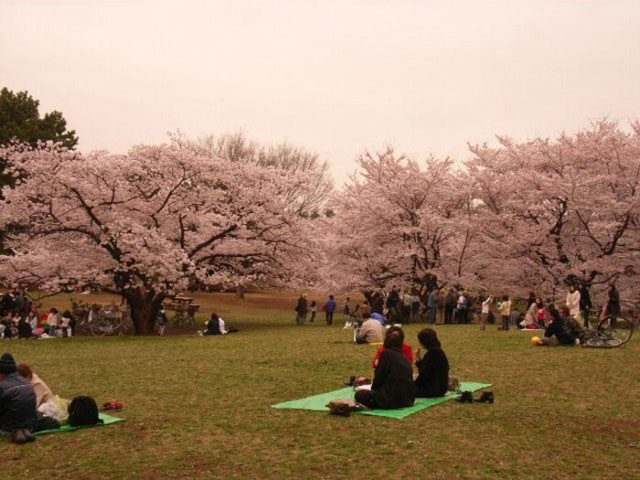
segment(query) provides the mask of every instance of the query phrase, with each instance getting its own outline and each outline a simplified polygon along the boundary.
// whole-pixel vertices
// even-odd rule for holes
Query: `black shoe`
[[[11,441],[14,443],[19,444],[23,444],[27,442],[27,440],[23,432],[23,428],[18,430],[14,430],[11,434]]]
[[[488,392],[483,392],[480,398],[476,400],[477,402],[494,404],[494,395],[492,391],[486,391]]]
[[[22,431],[24,436],[25,436],[27,442],[33,442],[37,439],[36,438],[32,433],[31,431],[27,429],[23,429]]]
[[[472,403],[473,399],[472,392],[468,391],[463,391],[461,397],[460,397],[456,400],[461,403]]]

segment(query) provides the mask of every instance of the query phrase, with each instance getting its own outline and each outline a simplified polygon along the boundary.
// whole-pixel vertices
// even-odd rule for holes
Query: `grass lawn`
[[[446,402],[401,420],[365,416],[335,417],[319,412],[271,409],[272,404],[340,388],[349,375],[370,374],[374,347],[350,344],[351,331],[343,331],[341,315],[331,329],[321,322],[301,327],[294,326],[295,295],[250,294],[245,302],[236,302],[231,294],[198,295],[205,316],[215,309],[230,324],[242,332],[222,337],[175,336],[53,339],[44,341],[0,341],[0,350],[11,352],[19,362],[29,362],[56,393],[68,399],[84,393],[95,397],[99,404],[118,399],[126,404],[120,415],[126,423],[64,434],[39,437],[36,443],[18,447],[3,440],[0,478],[22,479],[187,478],[443,478],[616,478],[638,478],[640,453],[640,334],[624,347],[610,350],[531,347],[531,332],[478,331],[477,326],[436,326],[455,375],[462,380],[494,383],[495,405]],[[415,347],[420,324],[406,327],[408,341]],[[52,299],[47,305],[65,306],[66,300]]]

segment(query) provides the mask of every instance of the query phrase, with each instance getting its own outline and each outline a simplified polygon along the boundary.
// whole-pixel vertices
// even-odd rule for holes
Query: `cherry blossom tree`
[[[583,281],[601,292],[609,282],[617,282],[620,288],[629,291],[626,299],[632,302],[631,287],[637,280],[640,264],[640,126],[635,124],[632,132],[623,132],[615,122],[599,121],[590,128],[573,135],[564,134],[555,140],[537,138],[520,144],[507,137],[499,137],[499,147],[491,148],[486,145],[470,147],[474,157],[467,162],[469,181],[475,188],[474,195],[478,202],[478,217],[484,257],[488,259],[487,283],[495,287],[508,287],[519,291],[534,290],[553,295],[568,284]]]
[[[194,284],[218,286],[236,285],[243,282],[284,286],[296,285],[298,281],[309,281],[307,265],[313,250],[312,228],[290,203],[287,195],[293,188],[302,191],[311,183],[305,172],[292,172],[276,167],[229,161],[198,149],[175,144],[170,145],[136,146],[125,155],[96,152],[86,155],[61,149],[51,144],[35,150],[16,144],[0,151],[0,155],[10,159],[13,170],[27,175],[12,189],[3,189],[4,200],[0,201],[0,228],[12,222],[20,227],[7,239],[13,255],[2,257],[0,271],[3,279],[37,285],[54,292],[81,282],[123,296],[130,306],[136,334],[151,333],[157,311],[165,298]]]
[[[475,259],[473,254],[476,234],[472,224],[475,207],[464,177],[452,170],[452,161],[430,157],[423,164],[396,153],[391,147],[376,153],[366,152],[358,158],[359,171],[343,189],[337,193],[331,205],[337,215],[328,222],[330,235],[327,245],[331,252],[331,278],[344,288],[381,288],[392,284],[418,290],[421,295],[448,284],[470,283],[480,269],[470,265]]]

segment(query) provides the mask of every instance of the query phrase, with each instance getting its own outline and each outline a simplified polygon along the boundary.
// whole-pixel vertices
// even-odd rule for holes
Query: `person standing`
[[[437,291],[434,287],[429,294],[427,299],[428,317],[428,324],[435,324],[436,320],[437,309],[438,303],[438,296]]]
[[[310,307],[311,309],[311,314],[310,323],[313,323],[315,318],[317,314],[317,303],[314,299],[311,303]]]
[[[501,315],[502,325],[501,330],[508,331],[509,329],[509,319],[511,312],[511,301],[508,295],[504,295],[501,303],[498,309]]]
[[[488,296],[482,303],[481,312],[480,323],[481,325],[480,330],[485,330],[487,321],[490,311],[491,306],[493,303],[494,299],[492,296]]]
[[[374,293],[372,300],[371,308],[373,313],[383,314],[384,308],[384,301],[382,293],[379,290]]]
[[[296,324],[302,326],[300,325],[304,325],[308,311],[307,300],[307,296],[304,292],[299,298],[295,310],[297,312],[296,319]]]
[[[528,311],[532,304],[536,303],[536,297],[535,292],[530,291],[527,302],[527,311]]]
[[[332,325],[334,312],[337,306],[337,304],[335,300],[333,295],[329,295],[329,298],[324,308],[326,316],[326,321],[327,325]]]
[[[158,330],[158,334],[163,337],[165,330],[166,326],[169,322],[169,320],[164,309],[165,308],[161,306],[161,307],[158,312],[156,318],[156,322]]]
[[[442,288],[438,293],[437,309],[436,324],[440,325],[444,324],[445,314],[445,308],[446,300],[445,293]]]
[[[610,284],[607,292],[608,298],[607,303],[605,307],[605,315],[613,317],[611,324],[611,328],[615,329],[617,325],[617,321],[616,317],[620,315],[621,311],[620,306],[620,301],[619,294],[614,284]]]
[[[393,285],[392,289],[387,298],[386,305],[387,310],[388,308],[388,317],[391,323],[396,323],[398,314],[398,308],[400,301],[400,297],[396,287]]]
[[[579,315],[580,311],[580,299],[581,301],[580,293],[575,287],[574,285],[570,285],[569,290],[566,297],[566,306],[569,310],[570,315],[575,319]]]
[[[456,302],[455,294],[454,289],[450,288],[446,296],[445,303],[445,317],[444,324],[451,324],[453,321],[453,313],[455,308]]]
[[[580,309],[581,315],[583,319],[583,328],[589,328],[589,317],[590,311],[593,307],[590,297],[590,294],[587,282],[583,281],[581,284],[580,293]]]
[[[468,303],[467,296],[466,292],[462,291],[459,296],[457,302],[456,314],[459,318],[458,324],[464,324],[468,323]]]

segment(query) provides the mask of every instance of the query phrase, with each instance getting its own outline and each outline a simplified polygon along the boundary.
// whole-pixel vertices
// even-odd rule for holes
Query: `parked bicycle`
[[[581,336],[581,343],[583,346],[597,348],[613,348],[621,346],[630,340],[633,334],[635,327],[634,321],[620,315],[609,315],[604,318],[596,321],[594,328],[586,330]]]
[[[121,310],[114,304],[101,305],[96,303],[92,304],[84,303],[71,298],[72,312],[77,322],[76,330],[78,334],[90,334],[94,336],[116,335],[120,333],[123,323],[123,318]]]

